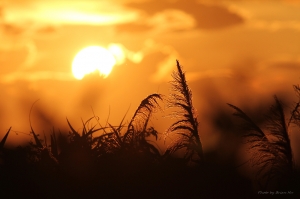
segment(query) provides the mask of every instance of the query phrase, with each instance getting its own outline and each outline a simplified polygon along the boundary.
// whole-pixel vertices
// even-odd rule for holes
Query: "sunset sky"
[[[300,83],[300,1],[286,0],[231,0],[226,1],[218,0],[168,0],[157,1],[151,0],[82,0],[70,1],[48,0],[1,0],[0,5],[0,126],[0,136],[2,137],[11,125],[13,132],[8,139],[8,143],[19,143],[22,139],[29,140],[30,127],[28,118],[31,105],[39,99],[33,108],[31,117],[33,128],[40,134],[49,133],[53,126],[62,130],[67,129],[66,116],[77,130],[81,129],[81,118],[85,121],[93,116],[92,107],[96,115],[100,117],[100,122],[104,124],[108,117],[111,124],[118,125],[129,107],[128,120],[132,116],[140,102],[148,95],[157,92],[168,96],[171,73],[175,68],[177,58],[186,72],[188,82],[193,92],[193,99],[198,112],[204,148],[215,144],[220,131],[212,124],[224,112],[232,112],[225,103],[230,103],[240,107],[254,116],[260,113],[261,107],[268,107],[273,101],[273,95],[276,94],[282,101],[290,103],[296,100],[292,85]],[[87,76],[81,80],[75,79],[72,73],[72,61],[77,53],[84,48],[93,45],[104,47],[117,46],[121,53],[117,63],[108,77],[104,78],[94,74]],[[152,121],[162,132],[167,126],[167,119],[158,114]],[[299,141],[300,136],[293,133],[293,139]]]

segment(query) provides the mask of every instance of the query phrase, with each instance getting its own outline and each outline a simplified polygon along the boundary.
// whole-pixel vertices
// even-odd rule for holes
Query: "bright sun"
[[[112,70],[114,65],[116,64],[116,60],[112,53],[106,49],[102,47],[98,46],[90,46],[83,49],[77,53],[72,63],[72,71],[75,78],[79,80],[83,78],[84,76],[97,70],[99,71],[100,75],[104,75],[104,78],[108,76]]]

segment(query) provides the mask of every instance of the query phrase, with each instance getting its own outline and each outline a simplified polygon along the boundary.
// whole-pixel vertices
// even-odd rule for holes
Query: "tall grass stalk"
[[[166,134],[167,135],[171,133],[176,133],[181,137],[168,147],[164,155],[169,155],[181,149],[185,148],[186,150],[184,158],[189,161],[190,160],[198,162],[204,160],[204,156],[202,146],[199,135],[198,128],[198,123],[195,109],[192,102],[192,93],[187,83],[185,75],[180,64],[178,60],[176,60],[177,71],[172,73],[173,81],[170,82],[172,87],[172,92],[168,101],[168,107],[172,108],[176,108],[179,110],[175,112],[175,116],[178,120],[175,122],[167,129]],[[197,160],[193,159],[195,152],[198,156]]]

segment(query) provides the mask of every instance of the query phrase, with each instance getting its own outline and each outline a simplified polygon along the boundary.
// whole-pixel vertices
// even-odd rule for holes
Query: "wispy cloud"
[[[24,1],[22,4],[18,1],[14,1],[6,2],[2,7],[2,19],[5,23],[12,24],[30,24],[34,23],[45,24],[61,25],[66,24],[77,24],[100,25],[117,24],[135,20],[138,16],[138,13],[130,10],[126,9],[120,5],[113,3],[109,1],[96,1],[92,0],[86,1],[80,0],[69,2],[71,1],[55,1],[47,0],[39,1],[35,0],[33,1]]]
[[[262,20],[253,20],[249,22],[248,25],[250,28],[261,29],[263,29],[271,31],[276,31],[284,29],[289,29],[293,30],[300,31],[300,20],[298,21],[294,20],[286,21],[282,21],[276,20],[272,21]]]
[[[223,78],[229,78],[231,77],[233,72],[231,71],[233,70],[225,68],[223,69],[205,70],[198,72],[190,72],[186,74],[187,78],[190,82],[195,81],[206,78],[218,78],[222,77]]]
[[[182,17],[189,18],[188,21],[189,26],[202,29],[220,29],[243,23],[243,18],[236,13],[228,9],[220,4],[214,3],[208,4],[199,2],[195,0],[183,1],[184,0],[173,1],[169,1],[164,0],[160,1],[149,1],[133,3],[128,3],[127,6],[145,12],[149,17],[157,16],[153,19],[165,20],[167,18],[161,18],[161,16],[166,16],[171,15],[174,19],[174,9],[177,13],[177,16],[179,12],[182,20]],[[189,19],[193,17],[193,21]],[[179,20],[175,18],[177,22]],[[155,24],[159,26],[159,23]],[[172,12],[169,11],[172,10]],[[163,23],[163,21],[160,22]]]
[[[255,2],[243,1],[237,2],[231,2],[228,8],[234,12],[238,13],[245,19],[245,23],[247,27],[257,29],[263,29],[271,31],[275,31],[283,29],[290,29],[300,31],[300,4],[295,1],[259,1]]]
[[[151,17],[148,21],[148,24],[156,28],[154,29],[165,30],[188,30],[193,28],[196,27],[196,20],[189,14],[183,11],[174,9],[168,9],[157,13]]]

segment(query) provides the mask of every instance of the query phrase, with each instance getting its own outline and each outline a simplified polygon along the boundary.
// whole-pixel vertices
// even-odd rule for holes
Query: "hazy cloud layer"
[[[177,10],[178,14],[180,11],[189,15],[195,20],[195,27],[202,29],[219,29],[224,28],[243,23],[243,18],[237,14],[229,10],[225,7],[218,5],[212,5],[199,3],[195,0],[187,1],[179,0],[181,1],[169,1],[163,0],[165,1],[148,1],[140,3],[130,3],[126,5],[132,8],[144,11],[146,13],[151,17],[152,16],[158,15],[158,13],[162,13],[161,15],[165,14],[167,19],[171,17],[166,14],[168,14],[167,10]],[[160,25],[160,23],[167,25],[164,20],[157,20],[155,25]],[[191,19],[187,21],[190,23]],[[184,26],[184,23],[181,25]],[[176,13],[173,14],[176,15]]]
[[[245,19],[245,23],[251,28],[261,29],[265,29],[271,31],[277,31],[283,29],[290,29],[300,31],[300,6],[299,1],[242,1],[238,1],[232,3],[228,5],[229,9],[235,12],[240,14]]]

